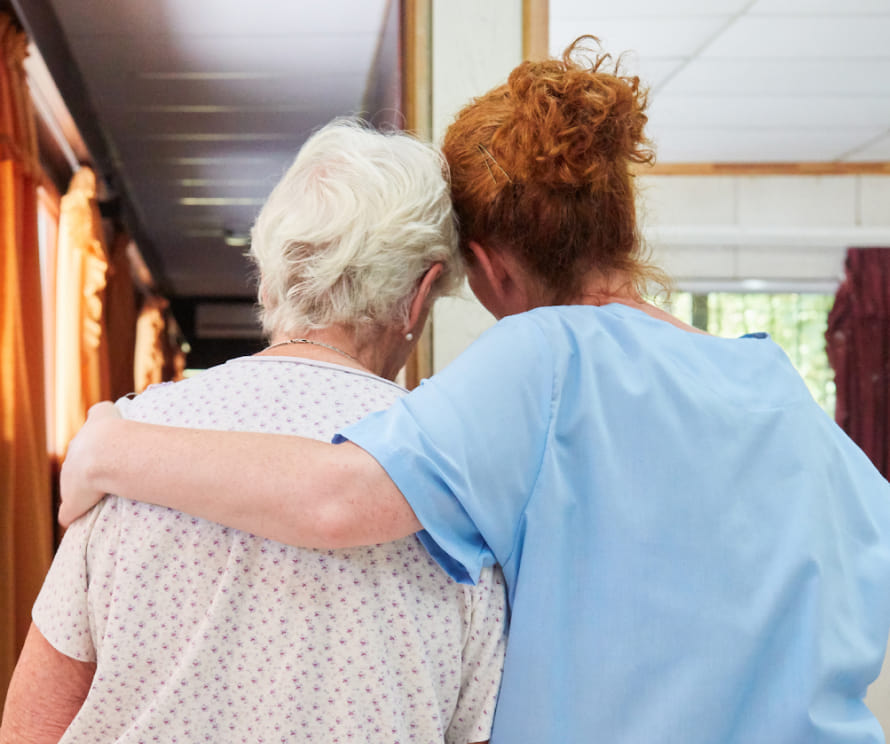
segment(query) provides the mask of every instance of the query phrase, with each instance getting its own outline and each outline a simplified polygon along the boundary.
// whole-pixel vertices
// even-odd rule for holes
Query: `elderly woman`
[[[449,129],[444,141],[471,287],[499,322],[450,367],[389,409],[344,430],[337,445],[294,439],[186,432],[168,438],[161,429],[100,417],[83,432],[65,478],[67,519],[107,491],[172,505],[303,545],[353,545],[398,537],[422,527],[424,544],[454,576],[473,581],[492,559],[503,565],[512,607],[511,633],[492,741],[714,744],[880,742],[883,734],[861,698],[880,669],[890,623],[890,487],[856,446],[820,410],[784,354],[764,333],[728,340],[700,333],[646,301],[641,288],[658,273],[642,256],[635,217],[633,166],[652,160],[644,135],[646,96],[642,88],[598,53],[590,60],[567,53],[563,59],[520,64],[505,83],[467,105]],[[151,478],[157,457],[168,459],[171,477]],[[180,477],[192,487],[173,491]]]
[[[111,497],[69,529],[33,612],[34,626],[9,695],[2,741],[22,741],[64,716],[49,737],[66,741],[249,741],[476,742],[488,739],[503,660],[506,602],[501,575],[490,567],[475,588],[450,580],[413,536],[395,543],[345,551],[314,551],[286,546],[162,508]],[[463,277],[455,226],[440,154],[405,135],[384,135],[341,120],[311,136],[263,208],[253,228],[251,254],[259,271],[263,326],[272,343],[254,357],[235,359],[184,382],[153,387],[121,407],[130,420],[182,426],[294,434],[328,441],[338,429],[394,402],[406,392],[392,381],[414,345],[433,300]],[[72,694],[58,704],[59,686],[72,686]],[[258,455],[261,470],[275,465],[263,454]]]

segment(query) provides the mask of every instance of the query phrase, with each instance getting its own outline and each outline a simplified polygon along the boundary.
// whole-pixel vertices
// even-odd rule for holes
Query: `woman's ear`
[[[444,270],[444,266],[440,261],[431,266],[420,280],[409,308],[408,324],[406,330],[408,332],[418,327],[423,321],[426,312],[432,304],[430,300],[434,286]]]
[[[474,273],[482,275],[488,283],[495,285],[501,283],[503,279],[504,270],[503,263],[500,259],[500,253],[484,247],[477,241],[472,240],[467,244],[472,255],[470,262],[473,268]]]
[[[470,287],[482,305],[498,319],[508,315],[528,310],[532,306],[527,289],[527,278],[517,261],[509,251],[484,246],[475,241],[470,241],[468,246],[472,256],[468,263],[467,274]]]

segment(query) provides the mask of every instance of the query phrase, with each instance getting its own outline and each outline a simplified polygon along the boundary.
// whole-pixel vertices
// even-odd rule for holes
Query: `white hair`
[[[302,147],[291,167],[273,190],[253,225],[250,255],[260,272],[260,316],[267,335],[299,332],[340,323],[352,326],[383,325],[407,321],[410,302],[420,279],[431,266],[440,261],[445,267],[434,289],[435,297],[454,290],[464,275],[458,244],[456,223],[451,204],[447,166],[439,150],[403,133],[379,133],[352,119],[337,119],[316,132]]]

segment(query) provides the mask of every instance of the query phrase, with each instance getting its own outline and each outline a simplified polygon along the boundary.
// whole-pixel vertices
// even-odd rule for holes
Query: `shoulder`
[[[404,399],[407,407],[411,409],[425,400],[438,421],[442,421],[443,405],[461,412],[457,419],[465,418],[464,425],[487,417],[492,421],[499,420],[509,411],[527,411],[529,402],[533,402],[535,410],[549,410],[559,356],[548,339],[546,329],[530,312],[506,317],[487,330],[445,368],[423,382]],[[497,413],[497,419],[490,419],[490,415]]]
[[[235,377],[236,367],[228,363],[209,368],[187,378],[176,381],[168,381],[152,384],[140,393],[124,396],[115,403],[125,416],[130,412],[139,410],[143,406],[177,399],[187,395],[197,393],[221,381],[231,380]]]
[[[628,338],[632,338],[631,345],[646,344],[637,338],[647,329],[634,327],[622,318],[616,318],[602,308],[590,306],[547,306],[504,318],[478,339],[478,354],[491,366],[497,365],[498,372],[508,375],[511,368],[526,377],[538,374],[542,383],[546,379],[556,386],[568,367],[574,367],[581,358],[598,357],[602,362],[603,356],[599,352],[605,349],[625,346]]]
[[[512,370],[521,371],[527,377],[530,372],[538,369],[549,376],[554,349],[549,338],[552,322],[548,315],[532,311],[505,317],[484,332],[459,356],[443,371],[453,375],[471,375],[475,372],[490,374],[494,371],[503,378],[509,378]],[[441,377],[443,373],[439,372],[433,379]]]
[[[560,323],[564,314],[564,308],[554,307],[545,307],[504,317],[480,336],[480,340],[489,339],[499,340],[506,339],[515,342],[538,342],[546,340],[548,330]]]
[[[196,428],[275,432],[329,440],[337,428],[348,425],[372,412],[387,408],[407,392],[401,387],[378,376],[332,364],[295,358],[241,357],[208,369],[186,380],[152,386],[131,400],[118,401],[118,407],[125,418],[159,424]]]
[[[488,331],[493,342],[508,346],[535,345],[556,356],[569,355],[577,350],[578,344],[600,338],[646,337],[663,325],[640,314],[625,314],[622,308],[573,305],[568,306],[546,306],[504,318]],[[484,333],[480,341],[486,337]]]

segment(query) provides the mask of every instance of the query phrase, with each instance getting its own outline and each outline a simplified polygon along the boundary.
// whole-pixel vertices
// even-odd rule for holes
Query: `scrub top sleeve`
[[[366,450],[382,465],[413,509],[426,531],[418,535],[432,555],[453,578],[468,584],[476,580],[482,567],[496,561],[503,565],[510,559],[527,502],[534,490],[550,426],[553,389],[553,360],[547,340],[533,319],[524,314],[504,319],[484,334],[451,365],[385,411],[378,412],[343,430],[334,441],[349,440]]]

